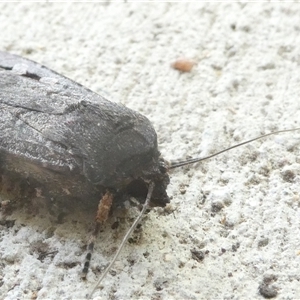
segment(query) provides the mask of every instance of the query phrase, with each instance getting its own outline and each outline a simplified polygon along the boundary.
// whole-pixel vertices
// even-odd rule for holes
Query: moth
[[[122,204],[131,196],[143,201],[144,205],[140,214],[125,237],[114,259],[99,281],[105,276],[146,209],[151,206],[164,206],[170,201],[166,191],[170,181],[169,171],[174,168],[199,162],[258,139],[277,133],[290,131],[298,129],[289,129],[270,133],[233,146],[204,158],[197,158],[173,162],[169,162],[162,158],[158,149],[157,135],[150,121],[144,116],[124,106],[112,102],[71,80],[39,64],[16,55],[0,52],[0,180],[0,192],[4,197],[17,201],[38,195],[49,202],[49,209],[54,206],[58,209],[65,206],[70,206],[74,203],[95,208],[96,222],[94,231],[88,245],[88,252],[83,270],[83,278],[87,274],[95,239],[101,226],[107,219],[111,210],[116,206]]]

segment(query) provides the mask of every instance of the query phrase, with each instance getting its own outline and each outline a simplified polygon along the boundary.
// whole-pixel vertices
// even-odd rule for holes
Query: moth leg
[[[96,218],[96,222],[94,230],[92,234],[88,243],[87,249],[87,253],[81,277],[85,279],[87,275],[94,246],[95,241],[101,227],[106,221],[109,215],[110,210],[112,205],[113,198],[113,194],[111,192],[107,191],[101,199],[98,206]]]

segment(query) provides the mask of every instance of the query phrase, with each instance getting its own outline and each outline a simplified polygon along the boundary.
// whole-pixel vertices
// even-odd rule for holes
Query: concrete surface
[[[166,159],[176,159],[209,154],[237,143],[275,130],[299,127],[300,95],[300,10],[299,4],[265,3],[192,3],[188,4],[172,3],[83,4],[23,3],[0,3],[0,50],[18,54],[39,62],[86,86],[146,115],[153,123],[158,133],[160,150]],[[172,170],[168,194],[173,197],[169,210],[155,209],[144,220],[141,234],[131,243],[127,244],[112,272],[108,275],[94,295],[94,299],[260,299],[273,296],[277,299],[300,299],[300,163],[299,158],[300,132],[289,132],[264,139],[236,149],[199,164]],[[34,215],[23,210],[13,212],[9,219],[16,221],[12,227],[1,225],[0,252],[0,298],[5,300],[20,299],[83,299],[91,290],[131,223],[135,210],[114,231],[110,228],[115,220],[110,220],[97,240],[91,268],[86,283],[79,278],[85,254],[85,246],[92,226],[94,215],[85,215],[80,211],[68,216],[62,224],[57,224],[45,213]],[[180,56],[195,60],[196,64],[190,73],[180,73],[169,65]],[[191,250],[196,254],[203,255],[205,259],[196,259]]]

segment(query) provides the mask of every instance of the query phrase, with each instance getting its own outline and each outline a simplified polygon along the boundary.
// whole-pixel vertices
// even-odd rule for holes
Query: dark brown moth
[[[27,198],[38,196],[49,202],[49,209],[65,207],[74,203],[81,205],[94,207],[97,212],[95,229],[88,246],[89,250],[83,272],[85,277],[88,269],[95,238],[102,223],[106,221],[111,208],[124,202],[132,195],[140,200],[147,199],[142,211],[142,214],[148,206],[165,206],[169,201],[166,189],[169,183],[168,171],[173,168],[201,161],[242,145],[272,134],[295,130],[291,129],[274,132],[239,144],[206,157],[168,163],[161,157],[158,149],[156,132],[148,119],[140,114],[110,101],[75,82],[35,62],[0,51],[0,191],[1,195],[14,201],[21,201]],[[129,231],[116,255],[115,260],[127,238],[139,221],[140,216]]]
[[[149,120],[140,114],[122,106],[109,101],[81,85],[34,62],[5,52],[0,52],[0,165],[1,179],[0,186],[1,194],[13,200],[34,197],[37,193],[47,201],[52,201],[50,206],[63,207],[70,205],[74,202],[96,207],[100,200],[98,212],[96,218],[98,224],[105,222],[111,207],[126,200],[129,195],[145,198],[149,183],[155,183],[150,205],[155,206],[164,206],[169,200],[166,190],[169,180],[164,160],[160,156],[157,145],[157,135]],[[88,259],[83,273],[87,273],[90,256],[88,253]],[[93,241],[88,248],[92,251]],[[98,225],[93,236],[97,235]]]

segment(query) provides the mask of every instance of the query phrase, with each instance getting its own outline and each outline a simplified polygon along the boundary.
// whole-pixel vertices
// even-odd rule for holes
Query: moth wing
[[[5,161],[15,161],[12,167],[19,168],[19,172],[28,172],[28,166],[43,168],[45,172],[51,171],[63,174],[78,173],[94,183],[115,185],[122,177],[135,176],[133,172],[141,172],[150,161],[159,157],[157,149],[156,134],[148,119],[123,106],[111,102],[67,78],[32,61],[0,51],[0,117],[2,121],[0,125],[0,145],[1,159]],[[24,165],[24,171],[20,165]]]

